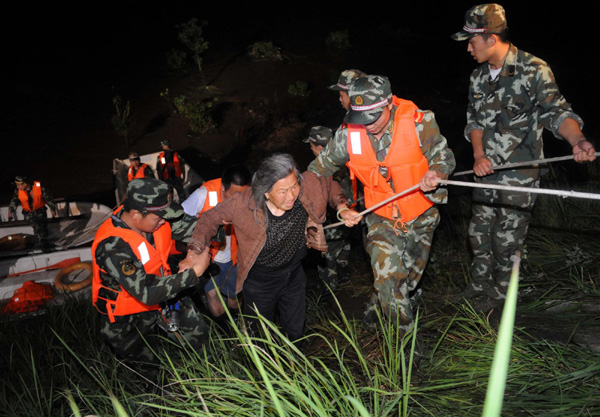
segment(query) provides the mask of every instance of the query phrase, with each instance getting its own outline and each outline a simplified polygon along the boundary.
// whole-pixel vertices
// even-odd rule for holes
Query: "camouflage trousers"
[[[324,264],[317,266],[318,275],[321,281],[334,290],[339,287],[340,279],[347,273],[347,269],[349,262],[351,250],[351,245],[350,240],[352,229],[342,225],[334,228],[325,229],[325,234],[328,250],[324,255]]]
[[[160,334],[166,332],[171,338],[179,340],[183,346],[188,344],[195,350],[201,350],[208,337],[208,328],[200,312],[189,297],[183,297],[180,301],[180,311],[179,332],[169,332],[166,328],[166,321],[159,311],[146,312],[119,317],[115,323],[110,323],[107,318],[103,322],[101,333],[117,358],[122,361],[147,378],[155,380],[158,372],[159,359],[156,355],[160,348]]]
[[[468,232],[470,244],[473,252],[473,260],[471,268],[471,280],[466,289],[466,297],[478,294],[484,294],[493,299],[504,299],[507,291],[511,273],[515,252],[522,250],[527,233],[532,211],[537,194],[486,189],[475,189],[473,193],[472,214]],[[540,181],[535,181],[532,186],[538,186]]]
[[[187,198],[187,194],[185,192],[182,179],[170,179],[164,180],[168,185],[170,189],[170,192],[174,201],[181,203]],[[177,197],[176,199],[174,193],[173,195],[173,190],[176,190]]]
[[[417,218],[405,224],[406,231],[400,230],[393,221],[372,213],[365,218],[368,228],[366,249],[370,256],[374,279],[374,291],[370,308],[375,308],[377,302],[384,314],[396,323],[398,329],[404,332],[410,331],[414,322],[413,312],[409,294],[419,283],[426,266],[430,252],[433,234],[440,220],[438,208],[433,206]]]
[[[29,212],[23,211],[23,215],[25,220],[31,224],[33,228],[34,236],[36,243],[36,247],[42,249],[46,249],[48,246],[48,221],[47,217],[46,208],[44,207],[40,209],[33,212]]]

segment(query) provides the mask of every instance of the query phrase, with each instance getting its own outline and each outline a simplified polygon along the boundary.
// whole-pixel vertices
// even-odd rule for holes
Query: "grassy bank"
[[[1,372],[0,405],[3,415],[18,416],[120,415],[142,416],[481,416],[497,336],[498,312],[484,315],[450,294],[461,289],[468,279],[469,254],[465,239],[469,200],[467,195],[457,196],[444,213],[422,288],[416,332],[401,340],[393,327],[383,320],[377,330],[367,330],[347,313],[353,299],[347,295],[369,293],[369,280],[355,279],[344,287],[344,303],[321,303],[310,294],[307,336],[299,346],[290,343],[266,322],[263,336],[249,337],[238,322],[228,334],[213,327],[211,343],[206,353],[192,351],[175,340],[165,339],[162,352],[163,383],[159,386],[144,380],[115,359],[100,339],[98,317],[89,302],[74,301],[39,316],[15,319],[8,316],[0,317]],[[503,416],[591,416],[600,414],[600,352],[594,349],[598,341],[600,280],[599,269],[600,240],[593,234],[598,210],[592,204],[541,197],[521,265],[519,299],[504,398]],[[363,252],[357,251],[356,265],[367,262]],[[577,205],[579,224],[568,215]],[[583,229],[580,215],[588,219]]]

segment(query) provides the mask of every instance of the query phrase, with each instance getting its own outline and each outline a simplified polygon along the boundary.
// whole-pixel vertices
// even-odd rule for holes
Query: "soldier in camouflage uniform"
[[[13,197],[9,203],[8,220],[16,219],[16,213],[19,203],[22,207],[22,213],[25,220],[33,226],[34,235],[36,243],[36,247],[45,251],[49,249],[48,237],[47,218],[46,204],[50,208],[52,217],[57,217],[55,204],[52,195],[49,190],[37,181],[30,181],[24,176],[16,176],[14,181],[16,186]]]
[[[175,189],[177,193],[178,202],[183,202],[187,197],[184,187],[186,171],[185,170],[185,162],[180,153],[173,150],[170,141],[165,139],[160,142],[161,150],[156,159],[156,167],[157,177],[167,183],[171,188],[171,192]]]
[[[322,293],[323,297],[327,298],[331,296],[329,289],[336,290],[340,285],[348,281],[348,269],[351,247],[350,239],[352,232],[352,228],[344,227],[334,227],[325,229],[325,234],[328,250],[324,255],[325,264],[317,266],[318,274],[321,281],[328,286]],[[311,129],[308,138],[303,141],[309,144],[312,152],[317,157],[333,137],[333,133],[331,129],[321,126],[316,126]],[[353,194],[352,185],[347,167],[343,166],[332,176],[340,185],[345,196],[349,201],[353,201]],[[332,213],[328,212],[328,219],[325,224],[331,224],[330,219],[335,219],[335,212]]]
[[[350,101],[349,97],[348,92],[349,87],[354,80],[359,77],[365,76],[366,74],[360,70],[354,69],[351,69],[342,71],[338,79],[337,83],[327,87],[331,90],[338,91],[339,95],[339,99],[340,103],[344,110],[348,111],[350,107]]]
[[[428,259],[433,233],[439,221],[439,213],[434,203],[445,203],[447,199],[447,190],[437,188],[437,179],[446,179],[455,167],[454,156],[440,132],[432,112],[418,109],[413,103],[392,96],[389,80],[385,76],[369,75],[355,80],[348,91],[352,106],[344,119],[348,124],[338,129],[332,141],[309,166],[309,170],[323,176],[330,176],[346,163],[362,182],[365,188],[365,204],[367,208],[372,207],[377,201],[373,199],[374,190],[387,188],[393,195],[408,189],[406,182],[420,187],[406,196],[393,201],[365,216],[368,228],[367,247],[374,275],[374,293],[365,316],[367,324],[373,321],[375,308],[378,304],[403,333],[409,331],[414,322],[409,293],[418,285]],[[419,158],[419,174],[412,170],[415,163],[410,163],[410,175],[398,175],[398,158],[407,153]],[[419,207],[425,207],[415,217],[402,214],[407,200],[419,199]],[[362,154],[372,156],[371,163],[358,170],[355,158]],[[401,127],[394,129],[402,116]],[[406,146],[409,141],[400,136],[410,137],[410,146]]]
[[[582,121],[559,91],[550,67],[542,60],[517,48],[508,41],[505,11],[499,4],[481,4],[473,7],[466,12],[464,29],[451,36],[455,41],[468,40],[468,51],[480,65],[471,73],[465,137],[472,143],[474,154],[474,170],[477,182],[517,186],[539,187],[540,170],[536,167],[492,171],[491,166],[541,159],[543,155],[542,131],[545,127],[558,138],[567,140],[573,148],[576,162],[594,160],[594,147],[581,133]],[[509,281],[513,255],[523,247],[536,194],[532,194],[476,188],[473,193],[472,218],[469,228],[469,236],[474,256],[471,272],[471,280],[463,296],[487,299],[483,304],[504,299]]]
[[[176,274],[172,274],[166,260],[171,248],[172,240],[189,241],[197,221],[196,217],[186,215],[178,204],[171,202],[170,187],[160,180],[144,178],[131,180],[124,203],[98,230],[92,248],[94,258],[93,281],[93,302],[102,317],[102,333],[118,358],[128,363],[148,378],[156,378],[158,359],[152,351],[158,348],[158,329],[166,330],[166,321],[161,310],[168,301],[171,306],[179,302],[179,332],[169,334],[184,339],[195,349],[201,349],[207,338],[208,330],[203,318],[189,297],[178,297],[181,292],[198,284],[199,278],[207,267],[210,261],[208,252],[194,257],[192,267]]]

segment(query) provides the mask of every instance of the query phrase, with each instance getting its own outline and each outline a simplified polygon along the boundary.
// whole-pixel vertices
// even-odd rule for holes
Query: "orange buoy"
[[[56,276],[54,282],[55,287],[60,290],[65,291],[74,292],[89,286],[92,282],[92,262],[79,262],[70,265],[60,270]],[[67,282],[66,277],[72,272],[78,270],[87,270],[89,275],[82,280],[74,282]]]

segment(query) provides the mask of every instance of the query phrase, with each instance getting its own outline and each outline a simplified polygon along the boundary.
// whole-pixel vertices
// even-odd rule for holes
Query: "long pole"
[[[589,199],[600,200],[600,194],[580,192],[528,187],[522,187],[483,183],[479,183],[460,181],[438,179],[437,182],[444,185],[451,185],[478,188],[496,189],[510,191],[555,195],[565,197]],[[419,183],[359,213],[357,216],[358,217],[373,211],[384,205],[401,197],[419,188]],[[328,229],[342,225],[345,222],[339,222],[325,226],[324,229]]]
[[[386,204],[399,198],[406,194],[407,194],[419,188],[419,183],[413,186],[375,205],[359,213],[357,216],[358,217],[378,209]],[[339,226],[344,224],[344,222],[340,222],[331,224],[324,227],[324,229],[327,229]]]
[[[509,169],[518,167],[529,166],[533,166],[546,163],[559,161],[570,160],[574,158],[574,155],[567,155],[565,156],[557,157],[535,160],[520,162],[510,163],[502,165],[496,166],[492,166],[490,170],[496,170]],[[452,176],[457,176],[470,174],[474,173],[474,170],[469,170],[453,173]],[[596,152],[593,156],[600,156],[600,152]]]
[[[438,183],[446,185],[452,185],[476,188],[482,188],[531,193],[555,195],[565,197],[579,198],[600,200],[600,194],[581,192],[549,189],[526,187],[509,186],[496,184],[466,182],[462,181],[444,180],[439,179]]]

